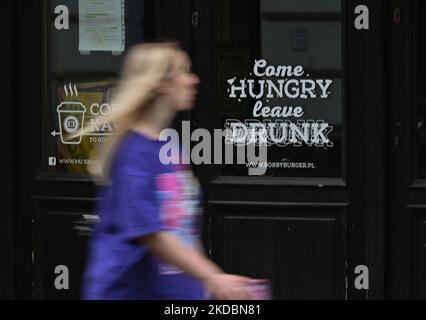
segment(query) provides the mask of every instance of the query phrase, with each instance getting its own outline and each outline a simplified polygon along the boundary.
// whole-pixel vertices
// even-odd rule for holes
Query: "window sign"
[[[306,73],[302,66],[270,66],[265,59],[255,61],[252,75],[257,78],[250,78],[238,79],[234,78],[228,79],[228,90],[229,98],[240,102],[244,99],[254,99],[255,103],[253,107],[252,119],[247,119],[243,122],[230,119],[226,121],[226,128],[231,130],[230,138],[235,144],[264,143],[285,147],[290,146],[301,147],[305,145],[311,147],[324,148],[333,148],[333,143],[328,136],[333,130],[333,126],[321,119],[305,119],[305,108],[301,105],[279,105],[280,101],[301,101],[311,99],[327,99],[331,95],[332,79],[309,79],[310,75]],[[288,119],[296,119],[298,122],[293,122]]]
[[[264,176],[273,177],[313,177],[338,178],[342,176],[343,168],[343,114],[344,110],[343,95],[344,82],[342,68],[342,29],[341,2],[337,0],[318,1],[310,0],[295,0],[275,1],[269,0],[231,1],[221,0],[219,3],[218,48],[219,127],[231,130],[226,142],[235,146],[264,143],[268,146],[267,163],[260,164],[268,169]],[[221,174],[227,176],[248,176],[248,169],[259,164],[248,162],[244,165],[240,164],[223,165]]]
[[[59,103],[57,109],[57,123],[56,128],[51,134],[55,140],[58,147],[59,164],[67,168],[67,172],[75,172],[86,173],[86,165],[93,164],[90,157],[93,147],[99,143],[104,143],[110,138],[113,133],[113,125],[108,123],[103,124],[101,127],[96,128],[96,132],[90,133],[84,136],[73,137],[89,123],[93,122],[100,115],[106,115],[111,112],[112,107],[108,102],[113,83],[110,79],[103,81],[74,84],[70,83],[60,87],[58,91]]]
[[[88,54],[92,51],[110,51],[116,54],[121,54],[125,48],[125,33],[124,8],[125,4],[124,0],[79,0],[79,51],[83,54]]]

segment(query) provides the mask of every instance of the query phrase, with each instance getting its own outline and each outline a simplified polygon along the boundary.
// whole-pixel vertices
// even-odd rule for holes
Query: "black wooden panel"
[[[411,204],[421,205],[425,207],[426,205],[426,180],[417,180],[410,186],[408,194],[407,193],[408,198],[407,202]]]
[[[0,187],[0,191],[2,207],[0,211],[0,253],[2,257],[0,260],[0,300],[5,299],[11,299],[14,294],[13,290],[14,268],[13,264],[14,258],[13,251],[13,218],[12,214],[13,206],[13,190],[15,186],[13,176],[14,169],[13,148],[13,138],[11,134],[13,126],[12,108],[11,108],[13,96],[13,62],[12,41],[13,37],[12,33],[13,9],[12,1],[8,0],[3,3],[4,17],[1,21],[1,28],[3,31],[3,49],[2,70],[5,78],[10,79],[3,87],[3,99],[4,107],[2,113],[3,123],[0,129],[0,142],[2,146],[2,157],[0,157],[0,168],[8,168],[2,172],[2,183]]]
[[[96,215],[93,211],[93,202],[89,200],[70,201],[49,199],[38,201],[36,208],[35,249],[35,264],[36,268],[35,277],[35,285],[36,297],[41,299],[58,300],[71,300],[80,299],[82,276],[86,263],[88,248],[88,241],[95,222],[91,217]],[[54,273],[57,266],[66,266],[69,271],[69,290],[58,290],[55,286],[55,280],[58,275]]]
[[[247,201],[272,202],[288,201],[295,202],[328,202],[332,203],[349,202],[350,194],[344,185],[337,185],[337,180],[331,179],[335,184],[325,185],[327,181],[324,179],[317,184],[311,185],[274,185],[275,179],[264,179],[269,182],[262,185],[254,184],[240,183],[243,179],[235,177],[228,178],[234,180],[236,184],[226,183],[217,183],[211,185],[210,195],[212,199],[218,199],[226,201],[237,201],[243,199]],[[310,182],[312,183],[311,179],[304,179],[306,183]],[[225,179],[218,179],[223,181]]]
[[[45,299],[79,299],[81,290],[82,276],[85,267],[87,254],[90,225],[81,213],[70,214],[58,213],[48,213],[46,220],[46,227],[44,249],[44,266],[43,270],[44,296]],[[56,276],[55,271],[56,266],[66,266],[69,270],[69,290],[57,290],[54,285]]]
[[[185,50],[189,52],[190,50],[191,26],[191,5],[189,0],[178,1],[168,0],[156,0],[156,10],[158,11],[156,27],[156,34],[158,38],[165,40],[178,41]]]
[[[346,295],[345,281],[346,275],[346,247],[345,224],[346,214],[344,208],[292,207],[269,206],[223,205],[217,206],[213,205],[212,218],[212,240],[213,258],[228,272],[245,275],[256,278],[266,278],[272,281],[274,299],[344,299]]]
[[[348,299],[354,300],[363,299],[383,299],[384,293],[384,203],[384,165],[385,161],[384,140],[385,111],[389,112],[388,103],[384,103],[385,97],[383,76],[385,72],[384,57],[384,21],[392,21],[390,12],[385,12],[384,5],[391,2],[387,0],[364,0],[362,4],[369,8],[370,20],[370,29],[361,31],[354,28],[354,10],[361,2],[357,0],[348,0],[342,2],[345,6],[346,22],[346,35],[344,40],[346,48],[345,72],[344,76],[346,80],[345,100],[347,104],[345,115],[347,122],[346,158],[348,165],[347,183],[350,189],[351,199],[351,205],[348,214],[348,271]],[[355,275],[354,270],[359,265],[365,265],[369,267],[370,273],[370,290],[357,290],[354,285]],[[385,52],[387,54],[394,50],[394,46]],[[387,70],[395,70],[393,66]],[[389,185],[395,181],[387,181]],[[399,83],[405,80],[398,79]]]
[[[412,285],[414,289],[414,299],[426,299],[426,206],[421,210],[413,210],[414,220],[414,235],[413,239],[414,243],[413,245],[414,253],[413,262],[414,270],[413,274]]]

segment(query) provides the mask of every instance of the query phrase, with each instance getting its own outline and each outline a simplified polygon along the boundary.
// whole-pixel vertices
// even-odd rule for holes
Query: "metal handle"
[[[199,13],[198,11],[194,11],[192,14],[192,26],[194,27],[198,27],[199,25]]]

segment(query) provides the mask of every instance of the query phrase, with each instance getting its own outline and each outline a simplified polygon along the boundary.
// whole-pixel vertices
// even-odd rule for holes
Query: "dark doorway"
[[[295,125],[299,121],[321,121],[334,129],[326,135],[331,139],[320,146],[308,141],[299,146],[271,147],[270,161],[280,166],[269,168],[263,176],[257,177],[247,175],[247,165],[220,165],[195,167],[205,189],[206,209],[206,246],[213,259],[227,271],[272,280],[274,299],[368,299],[384,297],[384,246],[383,237],[384,215],[384,152],[383,51],[384,27],[382,1],[367,1],[371,14],[371,31],[357,32],[352,23],[355,0],[233,1],[149,1],[129,0],[125,23],[129,25],[128,45],[146,40],[148,34],[180,40],[193,57],[195,70],[201,77],[200,98],[194,111],[182,117],[191,119],[192,128],[222,129],[227,120],[243,121],[252,117],[256,100],[269,104],[303,106],[305,117],[284,118]],[[13,11],[17,17],[13,49],[17,54],[14,62],[15,72],[13,113],[7,115],[14,125],[7,123],[6,130],[16,129],[15,141],[7,147],[13,149],[15,186],[13,201],[6,203],[11,212],[4,220],[13,226],[9,255],[14,248],[13,263],[1,267],[11,271],[17,265],[12,282],[2,282],[17,289],[13,296],[24,298],[75,299],[79,297],[81,273],[84,267],[87,240],[97,216],[92,207],[97,198],[92,181],[80,164],[85,157],[89,143],[75,145],[58,135],[61,123],[69,123],[68,130],[75,130],[79,117],[60,120],[64,111],[59,105],[70,101],[65,92],[78,89],[82,104],[101,109],[116,76],[120,62],[120,55],[79,52],[76,27],[78,19],[74,1],[66,1],[75,12],[71,16],[71,30],[62,37],[53,29],[53,8],[59,1],[31,2],[31,11],[20,0]],[[303,65],[308,80],[331,80],[330,93],[324,92],[328,99],[313,99],[308,102],[292,100],[232,99],[227,92],[227,80],[234,77],[240,80],[250,76],[255,61],[262,58],[275,65]],[[54,285],[56,266],[68,265],[70,272],[70,291],[58,291]],[[359,290],[354,285],[356,266],[367,265],[370,273],[369,290]],[[395,203],[393,229],[402,222],[402,231],[410,224],[396,210],[407,203]],[[398,246],[394,275],[407,266],[397,262],[406,255],[403,244]],[[415,210],[424,202],[420,187],[410,195]],[[422,235],[423,223],[417,220],[415,231],[408,236]],[[409,154],[408,147],[397,152],[400,158]],[[255,120],[268,121],[267,112]],[[397,118],[404,127],[409,118]],[[421,238],[415,238],[419,254]],[[422,270],[422,262],[418,262],[415,270]],[[30,22],[33,28],[29,31],[25,26]],[[73,164],[65,159],[78,159]]]
[[[426,299],[426,277],[424,271],[426,267],[426,249],[425,245],[426,229],[426,177],[425,173],[426,163],[425,153],[426,143],[425,108],[426,86],[426,67],[425,63],[426,49],[424,40],[426,35],[426,24],[423,16],[426,9],[424,1],[411,0],[413,1],[387,1],[387,51],[387,125],[386,145],[387,149],[387,212],[386,216],[388,224],[386,241],[387,245],[387,274],[388,294],[389,298],[405,299]]]
[[[307,117],[284,117],[283,121],[321,120],[334,128],[330,135],[333,145],[318,147],[311,145],[272,147],[268,150],[268,161],[281,164],[269,167],[265,174],[259,177],[248,176],[246,165],[228,165],[199,168],[206,192],[212,257],[228,271],[272,280],[275,299],[363,299],[383,296],[383,125],[383,45],[377,39],[383,37],[381,2],[369,1],[373,24],[371,33],[355,32],[352,23],[355,1],[252,1],[194,1],[194,8],[203,23],[194,28],[193,53],[196,69],[202,79],[200,100],[193,114],[193,120],[212,131],[223,127],[227,120],[243,122],[250,118],[267,123],[272,117],[255,115],[255,104],[259,99],[266,105],[301,105]],[[233,97],[229,84],[254,78],[254,65],[258,59],[264,59],[271,65],[304,65],[307,79],[332,79],[329,99],[296,100],[255,98],[243,96]],[[368,266],[370,273],[370,290],[357,290],[354,285],[355,268],[361,265]],[[296,163],[314,163],[314,166],[295,166]],[[255,83],[268,77],[257,77]]]

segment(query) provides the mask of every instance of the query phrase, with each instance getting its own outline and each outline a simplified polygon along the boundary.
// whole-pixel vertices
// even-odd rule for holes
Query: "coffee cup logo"
[[[60,104],[57,108],[58,119],[59,125],[59,133],[53,132],[52,134],[53,136],[60,135],[62,143],[66,145],[74,145],[82,143],[82,135],[76,136],[80,131],[81,134],[84,127],[85,116],[87,109],[83,103],[79,102],[71,102],[65,101]],[[69,85],[64,84],[64,90],[67,97],[78,97],[78,93],[77,86],[70,83]]]
[[[65,145],[80,145],[83,141],[83,136],[89,136],[88,142],[93,143],[104,143],[108,136],[113,136],[116,128],[115,124],[107,122],[100,124],[95,123],[95,118],[108,115],[112,111],[113,106],[107,103],[100,103],[101,97],[94,101],[93,91],[85,91],[80,97],[76,85],[71,83],[63,85],[63,91],[65,95],[62,99],[67,101],[63,101],[57,108],[58,130],[51,131],[51,134],[54,138],[60,136],[61,143]],[[94,131],[83,135],[83,131],[89,121],[94,127]]]

